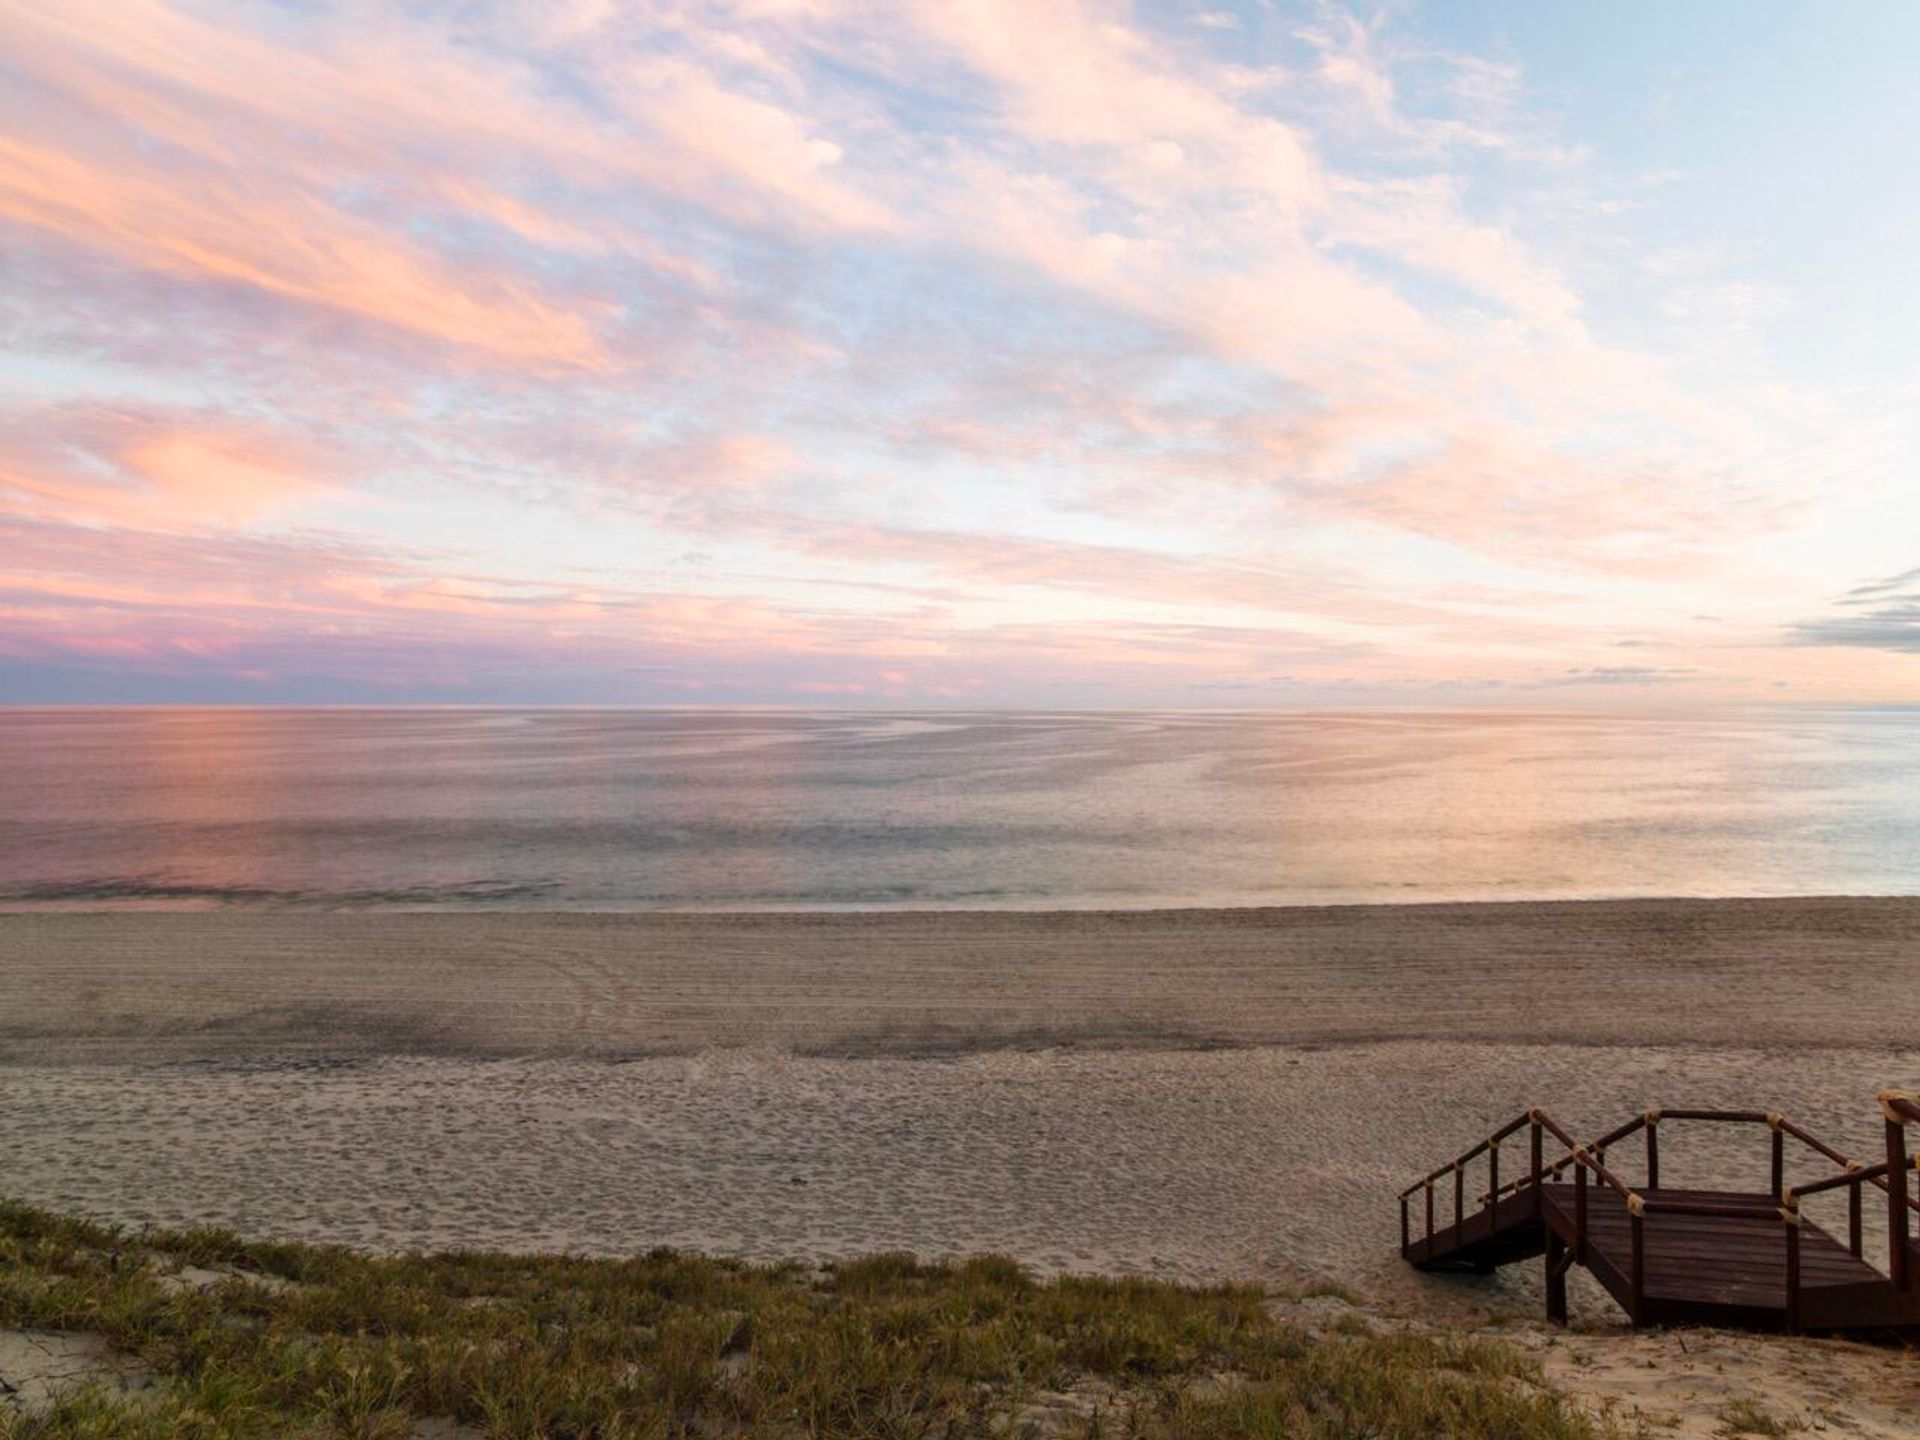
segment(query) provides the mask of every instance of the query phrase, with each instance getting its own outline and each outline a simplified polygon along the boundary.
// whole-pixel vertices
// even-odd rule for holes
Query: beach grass
[[[1598,1440],[1617,1433],[1549,1389],[1530,1360],[1498,1341],[1349,1326],[1314,1334],[1278,1316],[1261,1290],[1086,1277],[1039,1279],[1003,1257],[930,1264],[895,1254],[821,1267],[759,1266],[661,1251],[625,1260],[462,1252],[386,1257],[322,1246],[247,1242],[221,1230],[127,1232],[0,1201],[0,1329],[96,1336],[139,1372],[141,1389],[81,1384],[32,1409],[0,1405],[3,1440],[331,1435],[369,1440],[470,1433],[509,1437],[963,1437],[1484,1437],[1488,1440]]]

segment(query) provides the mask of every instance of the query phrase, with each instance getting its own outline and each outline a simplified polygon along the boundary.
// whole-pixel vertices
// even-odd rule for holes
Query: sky
[[[207,0],[0,1],[0,702],[1120,706],[1824,704],[1920,702],[1920,168],[1920,20],[1906,0],[1327,5],[1203,0],[430,0],[408,5]]]

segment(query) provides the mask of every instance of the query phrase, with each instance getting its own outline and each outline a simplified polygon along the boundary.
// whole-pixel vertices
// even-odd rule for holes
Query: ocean
[[[1910,894],[1920,889],[1920,711],[1779,708],[1683,717],[1493,712],[1182,713],[164,709],[0,710],[0,907],[116,908],[249,906],[548,909],[1113,908],[1680,895]]]

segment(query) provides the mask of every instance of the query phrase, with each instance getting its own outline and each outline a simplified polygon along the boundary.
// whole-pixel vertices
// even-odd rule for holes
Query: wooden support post
[[[1489,1193],[1490,1197],[1487,1214],[1487,1235],[1490,1240],[1497,1232],[1500,1181],[1499,1170],[1499,1155],[1498,1144],[1489,1146]]]
[[[1646,1189],[1651,1190],[1659,1188],[1659,1157],[1658,1152],[1657,1123],[1649,1123],[1646,1127]]]
[[[1433,1249],[1434,1223],[1433,1186],[1431,1179],[1424,1185],[1425,1201],[1426,1243],[1427,1253],[1425,1258],[1431,1261]]]
[[[1645,1246],[1643,1217],[1638,1213],[1631,1215],[1631,1257],[1629,1317],[1633,1326],[1640,1327],[1645,1321]]]
[[[1464,1242],[1464,1166],[1456,1162],[1454,1169],[1454,1221],[1456,1244]]]
[[[1410,1249],[1410,1227],[1408,1197],[1404,1192],[1399,1199],[1401,1244],[1404,1256]]]
[[[1800,1281],[1801,1261],[1800,1228],[1796,1221],[1785,1224],[1786,1240],[1786,1275],[1785,1324],[1788,1333],[1797,1333],[1799,1329]]]
[[[1588,1185],[1586,1167],[1575,1161],[1575,1210],[1576,1218],[1574,1244],[1573,1248],[1576,1260],[1583,1265],[1587,1263],[1587,1229]]]
[[[1565,1259],[1565,1246],[1558,1233],[1549,1227],[1546,1237],[1545,1262],[1545,1286],[1547,1319],[1554,1324],[1565,1325],[1568,1319]]]
[[[1771,1180],[1770,1193],[1777,1202],[1783,1194],[1784,1186],[1784,1132],[1776,1126],[1772,1129],[1771,1152]]]
[[[1889,1272],[1894,1290],[1904,1292],[1912,1286],[1909,1261],[1909,1163],[1905,1142],[1905,1125],[1890,1116],[1886,1123],[1886,1157],[1889,1168],[1887,1178],[1890,1258]]]
[[[1857,1258],[1861,1258],[1863,1251],[1862,1224],[1862,1198],[1864,1185],[1857,1183],[1849,1187],[1849,1248],[1852,1255]]]
[[[1536,1120],[1531,1127],[1531,1178],[1533,1190],[1532,1210],[1535,1218],[1540,1218],[1543,1208],[1543,1128]]]

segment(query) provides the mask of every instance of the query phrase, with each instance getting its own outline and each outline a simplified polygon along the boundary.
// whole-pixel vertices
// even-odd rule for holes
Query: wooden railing
[[[1783,1204],[1797,1213],[1801,1197],[1845,1187],[1849,1202],[1849,1247],[1854,1256],[1861,1256],[1862,1193],[1864,1185],[1871,1183],[1887,1194],[1889,1273],[1894,1289],[1905,1293],[1915,1287],[1911,1233],[1911,1212],[1920,1209],[1920,1198],[1909,1193],[1910,1176],[1920,1165],[1920,1154],[1909,1154],[1904,1128],[1910,1123],[1920,1123],[1920,1092],[1884,1091],[1877,1097],[1885,1120],[1886,1159],[1868,1167],[1805,1137],[1831,1159],[1845,1167],[1847,1173],[1820,1181],[1781,1189]]]
[[[1618,1192],[1628,1212],[1631,1229],[1630,1314],[1638,1324],[1645,1295],[1645,1216],[1662,1214],[1772,1220],[1781,1223],[1785,1250],[1785,1309],[1788,1328],[1797,1328],[1800,1303],[1800,1199],[1844,1187],[1849,1195],[1849,1249],[1856,1258],[1862,1255],[1862,1191],[1872,1183],[1888,1196],[1890,1276],[1896,1289],[1907,1290],[1915,1280],[1910,1252],[1910,1213],[1920,1209],[1920,1199],[1909,1194],[1908,1173],[1920,1165],[1920,1156],[1908,1154],[1904,1125],[1920,1122],[1920,1092],[1883,1092],[1879,1098],[1887,1126],[1887,1160],[1872,1166],[1862,1165],[1777,1112],[1694,1109],[1648,1110],[1584,1146],[1542,1109],[1534,1107],[1399,1193],[1402,1251],[1412,1247],[1410,1201],[1423,1192],[1425,1237],[1429,1252],[1436,1233],[1434,1187],[1452,1175],[1454,1242],[1467,1244],[1466,1167],[1484,1154],[1488,1161],[1488,1188],[1475,1202],[1485,1219],[1487,1239],[1496,1233],[1501,1198],[1532,1189],[1532,1216],[1542,1214],[1542,1187],[1572,1169],[1574,1189],[1574,1240],[1561,1254],[1559,1236],[1548,1234],[1548,1310],[1551,1318],[1565,1320],[1564,1274],[1574,1262],[1586,1263],[1589,1174]],[[1681,1200],[1660,1195],[1659,1128],[1664,1121],[1766,1125],[1771,1133],[1769,1193],[1775,1202]],[[1844,1170],[1843,1174],[1796,1187],[1785,1180],[1785,1141],[1789,1137]],[[1605,1164],[1606,1151],[1644,1132],[1646,1183],[1643,1191],[1634,1190]],[[1500,1144],[1524,1128],[1531,1131],[1527,1172],[1501,1182]],[[1545,1155],[1545,1138],[1550,1135],[1567,1152],[1548,1164]]]

